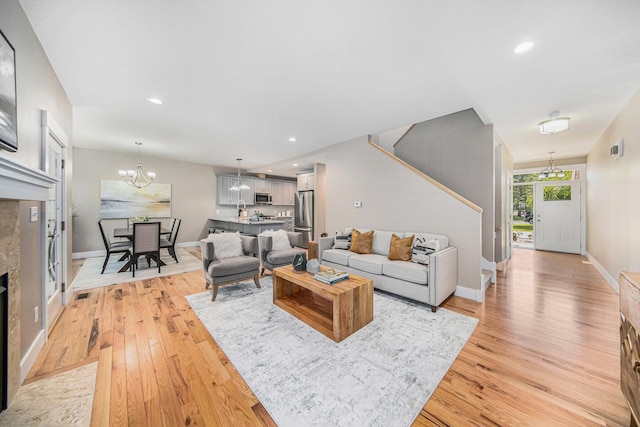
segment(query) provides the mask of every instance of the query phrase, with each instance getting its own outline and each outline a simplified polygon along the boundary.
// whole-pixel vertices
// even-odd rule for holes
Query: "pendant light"
[[[237,179],[229,189],[231,191],[243,191],[250,190],[250,187],[247,185],[242,183],[240,171],[240,163],[242,160],[242,158],[238,158],[236,159],[238,162],[238,166]]]
[[[138,188],[143,188],[151,184],[151,183],[156,177],[156,173],[150,171],[145,174],[142,169],[143,166],[141,161],[140,152],[141,142],[135,142],[138,148],[138,155],[137,162],[135,170],[119,170],[119,175],[124,178],[126,178],[125,181],[130,186]]]
[[[546,168],[541,171],[538,177],[539,179],[552,178],[563,178],[566,176],[565,172],[555,166],[552,156],[554,152],[549,152],[550,155],[549,164]]]

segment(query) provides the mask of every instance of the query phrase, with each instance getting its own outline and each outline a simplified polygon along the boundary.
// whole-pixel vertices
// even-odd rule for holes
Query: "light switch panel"
[[[30,207],[30,222],[37,222],[38,220],[38,207]]]

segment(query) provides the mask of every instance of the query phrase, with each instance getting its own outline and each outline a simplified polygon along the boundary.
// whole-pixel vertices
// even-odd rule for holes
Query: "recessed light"
[[[299,164],[295,163],[291,166],[297,167],[298,165]]]
[[[274,172],[270,169],[266,171],[270,173],[272,172]]]
[[[513,52],[517,54],[520,54],[526,52],[531,49],[534,45],[534,42],[528,41],[520,44],[515,48]]]
[[[147,98],[147,102],[148,101],[151,103],[159,105],[163,104],[163,101],[157,98]]]
[[[291,142],[295,142],[296,140],[296,138],[294,137],[290,137],[289,140]]]

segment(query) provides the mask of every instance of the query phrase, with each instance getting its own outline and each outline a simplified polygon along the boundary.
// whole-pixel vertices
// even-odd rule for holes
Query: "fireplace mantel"
[[[7,157],[0,156],[0,199],[29,200],[36,200],[43,201],[48,199],[48,190],[59,180],[48,175],[43,171],[38,169],[34,169],[11,160]]]

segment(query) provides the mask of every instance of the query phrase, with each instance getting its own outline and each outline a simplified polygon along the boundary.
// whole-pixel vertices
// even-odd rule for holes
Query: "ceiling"
[[[640,4],[637,0],[493,1],[461,0],[343,1],[257,0],[235,1],[145,1],[19,0],[73,106],[73,144],[78,147],[116,151],[135,151],[134,141],[143,142],[142,155],[235,167],[240,156],[243,169],[285,175],[308,167],[309,154],[336,143],[368,134],[376,134],[473,107],[486,123],[491,123],[518,163],[547,159],[550,150],[558,159],[585,155],[640,85]],[[570,131],[552,136],[539,134],[536,125],[555,110],[572,119]],[[536,46],[520,56],[512,52],[516,45],[528,39]],[[152,96],[164,101],[156,106],[146,100]]]

